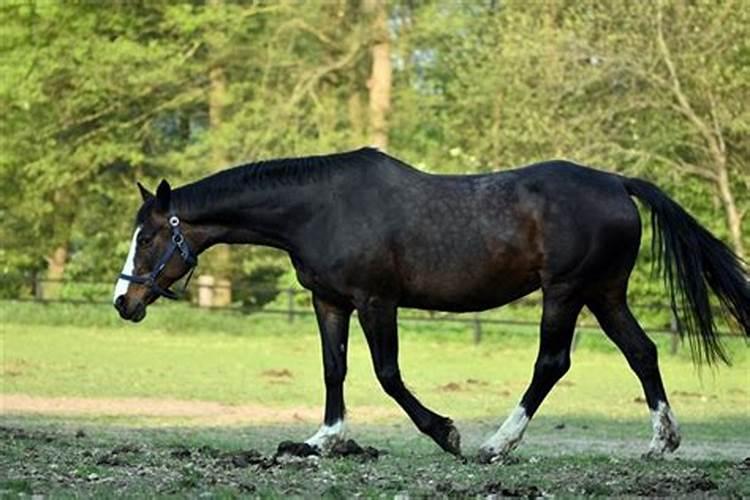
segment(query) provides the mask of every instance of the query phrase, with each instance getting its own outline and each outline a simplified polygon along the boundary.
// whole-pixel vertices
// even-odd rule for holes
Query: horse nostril
[[[115,303],[115,308],[119,311],[123,310],[125,305],[125,300],[126,300],[124,295],[121,295],[116,298]]]

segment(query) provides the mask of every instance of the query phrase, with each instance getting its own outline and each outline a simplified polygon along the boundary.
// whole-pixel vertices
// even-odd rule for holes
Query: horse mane
[[[366,147],[357,150],[339,153],[292,158],[273,159],[244,164],[223,170],[192,183],[173,190],[173,205],[184,215],[201,213],[205,208],[214,206],[218,203],[227,202],[241,192],[272,189],[277,187],[305,185],[313,183],[325,182],[333,177],[337,172],[349,170],[354,167],[383,163],[386,160],[401,162],[374,148]]]

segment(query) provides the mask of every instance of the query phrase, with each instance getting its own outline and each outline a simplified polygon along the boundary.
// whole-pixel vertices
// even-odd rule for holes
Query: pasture
[[[729,340],[734,367],[696,371],[683,347],[676,356],[668,354],[666,337],[653,335],[661,349],[661,366],[672,403],[683,428],[683,445],[673,457],[659,461],[641,459],[650,438],[650,425],[640,386],[621,356],[598,331],[585,331],[574,354],[572,369],[543,405],[511,462],[484,466],[472,460],[482,439],[491,433],[519,398],[528,381],[537,347],[533,329],[498,327],[486,332],[482,343],[474,346],[468,326],[403,322],[401,357],[405,381],[431,408],[454,419],[461,433],[465,464],[443,453],[427,438],[420,435],[396,405],[379,389],[360,330],[353,328],[346,391],[352,439],[382,451],[379,457],[272,459],[280,441],[302,441],[316,430],[321,417],[323,393],[319,342],[312,316],[289,323],[277,316],[198,311],[182,304],[158,304],[140,326],[120,322],[108,306],[2,302],[2,394],[0,488],[5,495],[30,493],[78,495],[147,494],[285,496],[289,494],[338,497],[408,494],[413,496],[540,495],[651,495],[697,493],[750,496],[748,354],[743,340]]]

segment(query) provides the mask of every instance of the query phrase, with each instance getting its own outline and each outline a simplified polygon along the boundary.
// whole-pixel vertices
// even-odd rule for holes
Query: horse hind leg
[[[624,291],[608,297],[599,298],[588,305],[598,320],[605,333],[623,353],[627,361],[641,383],[651,415],[653,434],[646,456],[655,457],[661,456],[666,452],[672,452],[679,447],[681,439],[678,423],[669,405],[659,369],[656,345],[650,340],[640,326],[627,305]]]
[[[545,288],[544,293],[544,300],[539,349],[531,382],[516,408],[510,414],[495,434],[481,445],[478,459],[483,462],[494,462],[500,460],[514,449],[520,442],[530,420],[554,385],[566,373],[570,366],[570,350],[577,317],[584,304],[565,286]]]

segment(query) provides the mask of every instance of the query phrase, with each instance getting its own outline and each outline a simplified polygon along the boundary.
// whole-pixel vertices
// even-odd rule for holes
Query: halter
[[[165,250],[154,269],[147,276],[140,276],[120,274],[120,278],[138,284],[146,286],[153,292],[168,299],[175,300],[179,298],[184,292],[192,276],[194,270],[198,263],[198,258],[190,248],[183,235],[180,229],[180,220],[176,215],[172,214],[168,220],[171,231],[171,238],[169,247]],[[183,260],[189,267],[189,271],[188,276],[182,289],[179,294],[167,288],[161,288],[156,282],[171,258],[176,251],[179,253]]]

